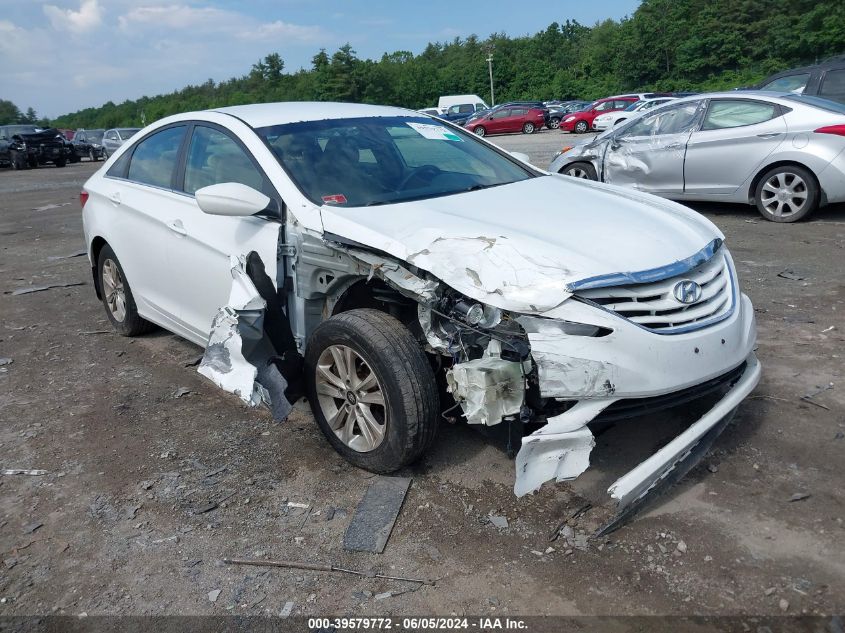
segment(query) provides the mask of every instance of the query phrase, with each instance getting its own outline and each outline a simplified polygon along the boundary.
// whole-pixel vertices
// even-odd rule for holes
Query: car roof
[[[277,102],[234,106],[212,109],[207,111],[228,114],[241,120],[252,127],[256,128],[296,122],[363,117],[421,116],[417,111],[394,107],[332,102]]]

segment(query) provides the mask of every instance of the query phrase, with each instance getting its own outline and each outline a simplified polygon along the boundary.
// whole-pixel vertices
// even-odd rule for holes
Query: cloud
[[[97,0],[81,0],[80,8],[77,12],[72,9],[62,9],[54,5],[45,5],[42,10],[56,30],[68,30],[77,33],[84,33],[96,28],[102,23],[101,11]]]
[[[237,36],[243,39],[274,39],[279,38],[283,40],[294,40],[300,42],[312,42],[326,35],[320,27],[296,25],[278,20],[273,22],[259,24],[252,29],[241,31]]]

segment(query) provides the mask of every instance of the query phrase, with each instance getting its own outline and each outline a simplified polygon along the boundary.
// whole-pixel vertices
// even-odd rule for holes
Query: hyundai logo
[[[677,283],[673,289],[673,294],[676,300],[685,304],[692,304],[696,302],[701,298],[702,292],[702,288],[697,282],[690,280],[684,280]]]

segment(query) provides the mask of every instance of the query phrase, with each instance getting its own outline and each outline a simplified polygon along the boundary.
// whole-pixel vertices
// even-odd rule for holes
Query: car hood
[[[681,205],[649,195],[607,185],[552,174],[492,188],[431,199],[371,207],[321,207],[324,231],[381,251],[426,271],[466,296],[503,309],[529,313],[542,313],[558,305],[572,294],[570,283],[602,275],[650,270],[689,258],[723,234],[707,219]]]
[[[25,133],[15,134],[14,137],[18,137],[26,142],[33,143],[43,143],[52,141],[56,142],[60,142],[64,141],[64,138],[58,130],[54,128],[50,128],[34,133]]]

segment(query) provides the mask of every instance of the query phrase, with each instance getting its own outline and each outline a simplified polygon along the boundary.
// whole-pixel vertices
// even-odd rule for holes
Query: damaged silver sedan
[[[529,430],[516,457],[515,494],[526,495],[548,481],[574,479],[588,468],[595,441],[590,425],[709,396],[716,402],[702,418],[609,487],[621,510],[632,507],[656,486],[685,471],[710,444],[759,380],[753,308],[739,288],[735,268],[721,233],[712,223],[681,205],[630,190],[549,174],[450,124],[403,109],[362,105],[285,103],[242,106],[172,116],[149,126],[116,152],[86,184],[82,195],[85,233],[96,287],[112,323],[124,335],[138,335],[155,323],[206,348],[198,371],[251,406],[268,403],[277,419],[285,419],[295,399],[307,394],[318,425],[332,446],[351,463],[376,472],[391,472],[413,461],[432,445],[442,410],[458,405],[471,425],[517,424]]]

